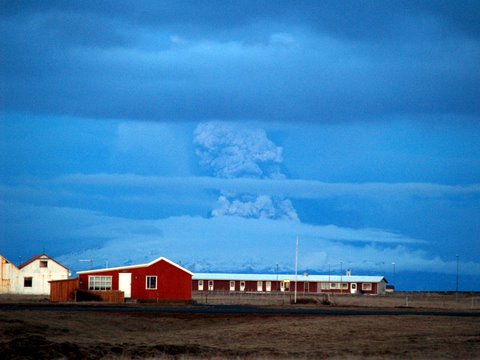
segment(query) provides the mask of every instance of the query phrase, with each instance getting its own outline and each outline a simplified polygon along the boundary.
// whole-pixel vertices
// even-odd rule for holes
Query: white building
[[[0,255],[0,294],[18,294],[41,295],[49,295],[50,291],[50,286],[49,281],[56,280],[68,279],[69,275],[69,270],[45,254],[41,254],[34,257],[17,267],[4,257]]]

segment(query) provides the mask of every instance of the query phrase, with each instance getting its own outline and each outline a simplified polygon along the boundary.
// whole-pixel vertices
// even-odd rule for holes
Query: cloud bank
[[[176,186],[187,188],[193,187],[205,190],[224,190],[234,192],[255,192],[273,195],[284,195],[290,197],[306,199],[320,199],[347,195],[363,197],[404,196],[440,197],[458,195],[478,195],[480,191],[480,184],[460,185],[451,185],[428,183],[326,183],[321,181],[296,179],[265,179],[243,178],[225,179],[213,177],[176,177],[144,176],[133,174],[83,174],[79,173],[57,177],[51,181],[61,184],[77,184],[93,186],[127,186],[133,188],[142,188],[167,190]]]
[[[366,120],[379,121],[390,115],[417,116],[425,114],[450,114],[479,116],[480,108],[477,91],[480,80],[479,6],[477,1],[372,2],[368,4],[351,1],[339,2],[280,1],[275,3],[243,1],[235,4],[164,1],[117,2],[72,4],[48,2],[35,3],[3,1],[1,5],[0,27],[2,56],[0,66],[3,94],[2,107],[5,111],[49,115],[71,115],[80,117],[153,120],[170,122],[213,119],[240,120],[336,122]]]

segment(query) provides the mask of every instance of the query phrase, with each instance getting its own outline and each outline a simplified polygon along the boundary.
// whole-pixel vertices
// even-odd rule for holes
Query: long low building
[[[273,292],[295,292],[295,283],[297,293],[320,293],[359,294],[382,295],[386,293],[386,285],[388,282],[384,276],[360,276],[346,275],[342,276],[338,275],[315,275],[267,274],[240,274],[218,273],[195,273],[192,278],[192,290],[203,292],[213,291],[222,292],[262,292],[266,293]]]

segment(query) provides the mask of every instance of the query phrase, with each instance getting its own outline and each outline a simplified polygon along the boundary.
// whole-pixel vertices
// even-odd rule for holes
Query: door
[[[352,294],[356,294],[357,292],[357,284],[355,283],[351,283],[351,292]]]
[[[267,281],[266,284],[266,290],[267,292],[271,292],[271,281]]]
[[[126,298],[130,298],[131,296],[131,278],[132,274],[130,273],[119,273],[119,290],[124,292],[124,297]]]

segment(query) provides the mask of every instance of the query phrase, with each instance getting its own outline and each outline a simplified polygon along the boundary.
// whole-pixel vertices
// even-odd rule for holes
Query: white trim
[[[114,271],[128,269],[141,268],[148,267],[158,262],[163,261],[164,261],[193,276],[194,274],[188,270],[168,259],[164,257],[160,257],[160,258],[154,260],[149,263],[145,264],[132,265],[126,266],[108,268],[98,269],[91,270],[77,271],[77,274],[86,274],[102,272],[110,271]]]
[[[372,283],[362,283],[362,291],[372,291],[373,289]]]
[[[112,290],[113,286],[113,283],[112,276],[106,275],[89,275],[88,278],[88,290],[99,291],[108,291]],[[98,278],[103,278],[105,285],[105,289],[95,289],[95,279],[97,279]],[[109,282],[109,286],[107,286],[108,284]]]
[[[145,289],[148,290],[157,290],[158,286],[158,276],[154,275],[146,275],[146,280]],[[148,287],[149,283],[148,279],[150,278],[155,278],[155,287]]]

